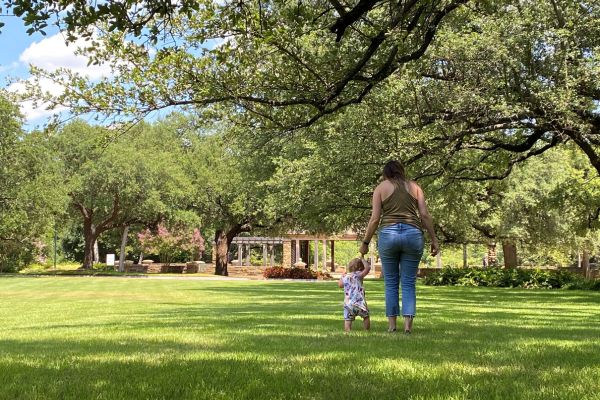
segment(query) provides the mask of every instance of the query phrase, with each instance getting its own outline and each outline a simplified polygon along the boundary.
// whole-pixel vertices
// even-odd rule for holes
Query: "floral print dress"
[[[360,272],[353,272],[342,276],[342,281],[345,294],[344,307],[344,319],[352,321],[358,316],[365,318],[369,317],[369,312],[365,297],[365,293],[362,280],[360,276]]]

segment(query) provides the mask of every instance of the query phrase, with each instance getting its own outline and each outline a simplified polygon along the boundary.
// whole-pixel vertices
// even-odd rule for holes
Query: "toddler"
[[[351,331],[352,323],[357,315],[363,318],[363,326],[365,330],[370,330],[370,321],[369,312],[365,297],[365,293],[363,285],[363,279],[369,273],[371,266],[364,258],[355,258],[349,262],[347,269],[347,273],[343,274],[338,283],[339,287],[344,289],[345,294],[344,307],[344,329],[346,332]]]

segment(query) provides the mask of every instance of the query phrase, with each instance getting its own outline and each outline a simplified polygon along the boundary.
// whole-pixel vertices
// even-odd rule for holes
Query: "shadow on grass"
[[[243,399],[395,399],[399,398],[476,399],[592,399],[600,389],[600,297],[566,292],[450,288],[442,289],[420,288],[420,313],[415,334],[408,336],[384,333],[383,284],[376,282],[366,284],[373,315],[374,330],[370,332],[357,331],[347,335],[341,331],[341,292],[331,285],[245,283],[232,286],[220,284],[178,286],[180,291],[192,291],[193,297],[180,302],[158,296],[154,302],[121,314],[116,310],[103,310],[108,319],[50,323],[31,320],[24,332],[43,326],[42,337],[0,339],[0,398],[94,398],[125,399],[170,398]]]

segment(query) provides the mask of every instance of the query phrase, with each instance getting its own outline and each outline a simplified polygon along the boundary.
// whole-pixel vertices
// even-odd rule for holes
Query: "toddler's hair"
[[[348,267],[348,272],[364,271],[365,267],[365,260],[361,258],[354,258],[349,262]]]

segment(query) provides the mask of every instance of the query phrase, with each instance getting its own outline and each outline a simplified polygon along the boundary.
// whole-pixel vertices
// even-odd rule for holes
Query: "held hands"
[[[359,253],[363,256],[369,252],[369,246],[367,245],[368,244],[362,243],[359,249]]]
[[[439,244],[436,238],[431,242],[431,256],[436,256],[439,252]]]

